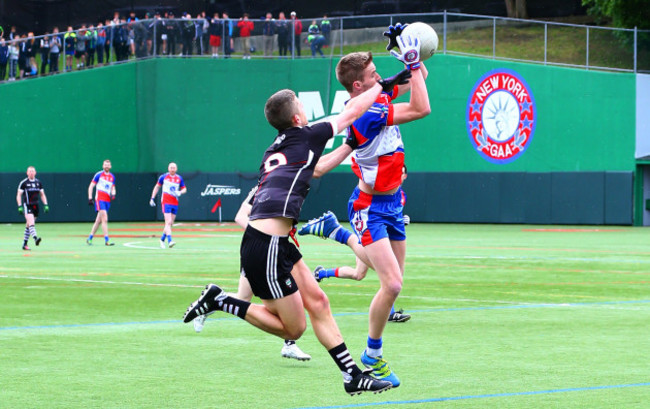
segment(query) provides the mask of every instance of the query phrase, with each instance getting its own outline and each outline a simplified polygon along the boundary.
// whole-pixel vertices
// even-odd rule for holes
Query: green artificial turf
[[[377,395],[348,396],[343,390],[341,375],[325,349],[318,343],[310,326],[297,344],[313,358],[307,363],[280,358],[281,341],[224,312],[211,315],[200,335],[181,321],[184,311],[209,281],[221,284],[228,292],[237,290],[240,230],[232,224],[183,223],[174,228],[175,249],[159,249],[160,223],[110,223],[114,247],[103,246],[100,235],[90,247],[84,243],[91,224],[37,223],[43,242],[29,252],[21,251],[23,225],[0,225],[0,408],[375,408],[646,408],[650,399],[650,230],[635,227],[416,224],[408,226],[408,251],[404,287],[396,306],[413,315],[407,323],[388,323],[384,336],[384,355],[403,382],[399,388]],[[357,361],[367,339],[367,307],[379,284],[373,271],[361,282],[332,278],[321,281],[348,347]],[[354,264],[354,257],[347,248],[334,242],[301,237],[301,250],[309,266]]]

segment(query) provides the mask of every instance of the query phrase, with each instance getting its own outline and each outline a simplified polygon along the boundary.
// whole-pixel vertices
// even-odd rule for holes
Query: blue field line
[[[438,402],[475,399],[496,398],[503,397],[524,396],[548,394],[599,390],[625,388],[650,386],[650,382],[631,384],[610,385],[598,386],[557,389],[553,389],[537,391],[530,391],[490,394],[432,398],[428,399],[377,402],[371,403],[364,403],[344,405],[326,406],[315,406],[295,408],[293,409],[324,409],[347,408],[357,408],[375,406],[388,406],[408,404],[422,404]]]
[[[474,307],[459,307],[441,308],[421,310],[409,310],[409,313],[435,313],[444,312],[467,311],[505,310],[518,309],[551,308],[582,307],[588,306],[621,305],[648,304],[650,300],[630,300],[626,301],[613,301],[574,303],[540,304],[526,304]],[[180,320],[160,320],[158,321],[128,322],[91,323],[85,324],[67,324],[53,325],[0,327],[0,331],[49,329],[111,326],[144,325],[152,325],[178,323],[183,322]],[[336,317],[351,316],[364,316],[369,314],[365,311],[363,312],[354,312],[338,313],[332,314]],[[231,317],[225,317],[221,318],[211,318],[211,320],[239,320],[239,318]]]

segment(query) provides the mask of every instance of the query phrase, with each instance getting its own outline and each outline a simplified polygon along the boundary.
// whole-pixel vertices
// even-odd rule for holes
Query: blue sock
[[[163,241],[164,241],[167,236],[165,233],[163,233],[160,240]]]
[[[172,240],[172,236],[171,235],[167,235],[168,242],[171,242]]]
[[[394,306],[395,305],[391,306],[391,309],[390,314],[394,314],[395,313],[395,309]]]
[[[323,278],[336,277],[336,273],[338,269],[339,268],[332,268],[328,269],[320,270],[319,275]]]
[[[109,242],[109,236],[104,236],[105,242]]]
[[[379,339],[374,339],[369,336],[368,336],[366,352],[368,356],[373,357],[378,357],[382,355],[382,348],[383,344],[381,336]]]
[[[346,245],[349,237],[350,237],[352,233],[346,229],[342,227],[336,231],[334,239],[338,242],[342,244]]]
[[[92,241],[93,237],[93,236],[91,233],[88,238],[88,240]]]

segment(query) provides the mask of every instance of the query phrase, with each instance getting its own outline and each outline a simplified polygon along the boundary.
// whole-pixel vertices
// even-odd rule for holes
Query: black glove
[[[393,48],[399,46],[396,39],[409,24],[402,25],[401,23],[397,23],[395,26],[391,25],[388,27],[388,31],[383,32],[384,36],[388,37],[389,41],[388,45],[386,46],[386,50],[389,51]]]
[[[93,206],[94,205],[94,201],[91,197],[91,199],[88,199],[88,204],[89,206]]]
[[[352,148],[352,150],[355,150],[357,147],[358,149],[358,142],[356,138],[352,134],[348,134],[344,142],[346,144]]]
[[[379,80],[378,82],[382,87],[384,92],[388,92],[392,91],[395,85],[404,85],[408,83],[412,75],[409,69],[404,69],[397,74],[393,76]]]

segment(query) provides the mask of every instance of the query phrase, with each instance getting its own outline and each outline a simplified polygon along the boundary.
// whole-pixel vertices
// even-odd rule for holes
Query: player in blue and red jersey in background
[[[94,205],[97,215],[89,236],[85,243],[92,246],[92,239],[100,224],[103,232],[106,246],[112,246],[115,244],[109,241],[108,228],[108,212],[111,202],[116,196],[115,178],[111,171],[111,161],[107,159],[103,161],[103,170],[96,173],[93,178],[88,188],[88,202],[90,206]],[[93,199],[93,190],[95,188],[95,195]]]
[[[162,187],[162,195],[161,202],[165,223],[162,235],[160,241],[160,247],[165,249],[165,239],[167,239],[169,248],[173,248],[176,243],[172,239],[172,226],[175,220],[178,209],[178,198],[187,191],[183,178],[177,174],[177,164],[172,162],[168,166],[168,172],[160,176],[156,184],[153,189],[149,203],[151,207],[156,207],[155,198],[160,188]]]

